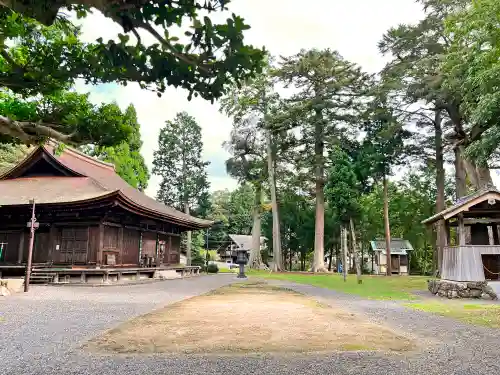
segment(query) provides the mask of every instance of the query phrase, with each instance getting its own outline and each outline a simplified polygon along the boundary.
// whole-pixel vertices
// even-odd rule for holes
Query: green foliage
[[[251,234],[252,226],[252,211],[254,203],[254,198],[255,194],[253,186],[249,184],[243,184],[231,192],[227,190],[215,191],[210,195],[211,207],[207,216],[209,219],[221,223],[209,230],[209,247],[214,248],[220,246],[226,238],[227,234]]]
[[[12,168],[24,158],[25,158],[32,149],[28,146],[20,144],[6,143],[0,143],[0,175],[6,172]]]
[[[327,181],[325,189],[325,194],[330,210],[337,220],[344,224],[348,223],[350,219],[358,216],[359,210],[360,186],[355,173],[355,169],[353,164],[346,153],[337,147],[330,152],[331,166],[327,174]]]
[[[393,112],[384,102],[374,101],[368,111],[367,116],[368,118],[364,125],[365,137],[361,146],[361,159],[368,170],[371,177],[377,179],[390,174],[393,167],[403,164],[412,153],[413,147],[405,143],[413,134],[404,128],[403,124],[393,115]]]
[[[128,139],[115,146],[98,146],[90,149],[89,154],[107,162],[114,164],[116,172],[127,182],[133,187],[143,191],[147,188],[149,177],[149,172],[143,157],[140,152],[142,146],[142,142],[140,132],[140,125],[137,120],[137,116],[134,106],[130,105],[126,109],[122,119],[123,123],[132,130],[128,137]]]
[[[207,272],[210,273],[217,273],[219,272],[219,268],[218,268],[217,264],[213,263],[210,263],[207,268]]]
[[[498,16],[500,12],[500,2],[493,0],[474,0],[470,6],[450,15],[447,20],[447,37],[454,40],[442,66],[445,74],[444,84],[447,89],[453,92],[459,92],[461,99],[461,109],[464,119],[472,125],[471,134],[471,143],[467,150],[468,156],[473,158],[481,165],[486,165],[492,156],[498,159],[498,148],[500,144],[500,93],[498,89],[500,82],[500,29],[498,25]]]
[[[249,28],[240,17],[233,14],[224,24],[213,23],[209,16],[201,16],[200,12],[225,10],[229,1],[210,0],[202,4],[195,1],[172,1],[166,5],[163,1],[131,2],[122,8],[110,2],[100,2],[100,11],[123,27],[125,34],[119,34],[119,40],[102,41],[102,37],[93,43],[87,45],[79,40],[79,31],[71,22],[56,15],[61,3],[57,1],[47,1],[25,3],[27,2],[11,1],[14,12],[0,7],[0,32],[3,36],[0,46],[4,53],[0,59],[2,85],[30,94],[49,92],[55,88],[70,84],[78,77],[92,83],[117,81],[126,84],[127,80],[138,82],[143,87],[153,88],[161,94],[168,86],[181,87],[187,90],[190,98],[193,94],[210,100],[221,96],[226,84],[244,79],[260,68],[264,52],[243,43],[243,32]],[[191,30],[185,32],[186,43],[182,43],[175,35],[168,35],[188,20],[192,21]],[[138,36],[138,29],[148,33],[154,38],[156,43],[145,45]],[[87,17],[89,8],[76,7],[79,18]],[[83,1],[75,1],[73,5],[87,4]],[[18,43],[12,47],[10,41],[15,39]],[[132,34],[137,41],[129,40]]]
[[[153,173],[162,177],[157,195],[159,201],[183,211],[187,209],[191,211],[203,204],[205,205],[209,186],[206,169],[207,163],[202,160],[202,151],[203,145],[201,137],[201,128],[192,117],[185,112],[177,113],[174,121],[167,121],[165,126],[160,131],[158,142],[158,150],[154,151]],[[200,198],[206,199],[201,203]]]
[[[23,98],[8,91],[2,91],[0,95],[0,115],[19,122],[10,132],[4,133],[0,128],[0,140],[7,141],[20,140],[30,144],[37,140],[43,140],[50,137],[72,144],[90,143],[102,146],[108,146],[116,144],[127,139],[133,130],[132,126],[124,120],[124,114],[116,103],[95,105],[90,102],[88,94],[81,94],[69,91],[58,91],[47,95],[28,98]],[[2,139],[2,133],[9,134]],[[16,129],[21,126],[21,130]]]

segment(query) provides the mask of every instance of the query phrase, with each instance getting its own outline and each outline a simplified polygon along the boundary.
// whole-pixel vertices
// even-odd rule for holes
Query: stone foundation
[[[458,298],[470,298],[497,299],[497,295],[487,283],[486,281],[482,282],[460,282],[448,280],[442,280],[436,279],[434,280],[428,280],[428,289],[432,294],[451,299]]]

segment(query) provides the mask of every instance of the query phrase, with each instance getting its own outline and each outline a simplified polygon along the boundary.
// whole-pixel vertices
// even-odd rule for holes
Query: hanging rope
[[[493,272],[488,269],[487,267],[483,265],[483,268],[489,273],[493,275],[500,275],[500,272],[498,273]]]

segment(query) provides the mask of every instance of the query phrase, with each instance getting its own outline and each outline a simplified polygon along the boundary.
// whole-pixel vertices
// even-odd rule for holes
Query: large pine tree
[[[296,55],[282,59],[278,74],[285,85],[293,87],[296,91],[287,101],[288,105],[281,121],[282,127],[286,126],[299,128],[301,132],[301,142],[303,146],[302,157],[309,166],[310,175],[314,177],[315,185],[316,213],[313,272],[327,271],[324,265],[324,221],[325,206],[324,197],[325,167],[326,163],[325,155],[331,146],[346,138],[349,129],[346,125],[357,121],[356,113],[363,107],[363,101],[359,99],[366,91],[368,76],[363,73],[360,68],[341,57],[337,52],[329,50],[313,50],[308,51],[302,50]]]
[[[202,160],[202,150],[203,146],[201,132],[201,128],[192,116],[184,112],[177,114],[173,121],[167,121],[165,125],[160,131],[158,142],[158,150],[154,151],[153,173],[162,177],[157,195],[157,200],[183,211],[188,214],[202,206],[209,189],[206,168],[209,163]],[[188,231],[186,244],[187,264],[191,264],[191,233]]]

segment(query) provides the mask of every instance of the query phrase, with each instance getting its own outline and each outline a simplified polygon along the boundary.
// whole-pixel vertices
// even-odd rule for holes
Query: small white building
[[[236,254],[237,250],[246,250],[248,258],[252,247],[252,235],[247,235],[229,234],[224,242],[220,247],[218,251],[219,256],[221,261],[231,263],[236,263]],[[260,239],[260,245],[261,251],[267,249],[266,242],[268,238],[261,236]]]
[[[401,238],[391,238],[391,260],[390,262],[392,274],[407,275],[409,274],[409,262],[410,252],[413,248],[409,241]],[[370,241],[371,249],[375,252],[373,272],[375,274],[387,274],[387,261],[386,244],[385,239],[377,239],[373,241]]]

